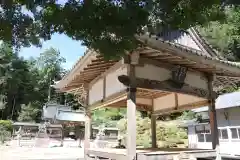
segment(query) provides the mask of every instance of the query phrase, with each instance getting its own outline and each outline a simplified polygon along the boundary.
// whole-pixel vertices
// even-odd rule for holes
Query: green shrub
[[[180,139],[176,138],[170,138],[166,139],[166,141],[172,144],[184,144],[184,141]]]
[[[177,132],[177,136],[181,139],[187,139],[188,138],[187,131],[183,130],[179,130],[181,131]]]
[[[170,125],[172,126],[167,126],[166,129],[166,136],[165,134],[166,138],[176,138],[177,137],[177,133],[179,130],[180,129],[176,126]]]
[[[148,134],[144,133],[146,134],[138,134],[136,140],[137,146],[143,146],[145,148],[150,148],[151,146],[151,136],[150,138],[149,134]]]
[[[169,122],[163,121],[159,121],[159,120],[156,122],[157,126],[156,131],[156,135],[158,146],[159,147],[168,148],[172,148],[180,146],[181,147],[185,147],[185,141],[188,139],[186,130],[183,129],[178,127],[179,121],[167,121]],[[140,146],[146,148],[151,147],[151,126],[150,119],[147,117],[143,118],[138,114],[136,115],[137,125],[137,133],[136,142],[138,147]],[[120,130],[121,134],[124,138],[124,143],[126,146],[126,138],[127,132],[126,134],[127,126],[127,121],[124,117],[123,119],[119,120],[117,126]]]
[[[10,132],[12,132],[13,128],[12,123],[12,121],[8,120],[0,120],[0,127],[5,128],[5,130],[6,130]]]
[[[166,132],[164,128],[158,128],[156,131],[157,140],[160,141],[165,141],[165,137],[166,133],[164,132]]]

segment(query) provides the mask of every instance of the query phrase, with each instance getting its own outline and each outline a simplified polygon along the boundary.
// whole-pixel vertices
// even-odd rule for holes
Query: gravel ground
[[[31,147],[33,148],[27,147],[17,147],[5,146],[1,146],[0,149],[0,160],[83,160],[84,154],[84,152],[82,148],[70,147],[63,147],[49,148],[45,148]]]

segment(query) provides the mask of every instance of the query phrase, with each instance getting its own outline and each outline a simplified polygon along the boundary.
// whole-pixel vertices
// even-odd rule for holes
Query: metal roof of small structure
[[[209,124],[209,122],[204,122],[202,123],[195,120],[185,120],[187,121],[183,121],[180,125],[179,123],[178,127],[185,128],[191,126],[196,126],[200,125]]]
[[[34,126],[38,127],[40,124],[39,123],[31,122],[15,122],[14,121],[13,126]]]
[[[216,109],[222,109],[235,107],[239,107],[240,105],[240,92],[238,91],[236,92],[234,92],[221,95],[216,99]],[[208,111],[208,106],[206,106],[199,108],[191,110],[197,113],[201,112]]]
[[[85,114],[81,112],[66,111],[62,111],[60,109],[56,115],[56,120],[62,121],[66,121],[79,122],[85,122]]]
[[[235,92],[222,95],[219,96],[216,101],[216,105],[217,109],[228,108],[235,107],[239,107],[240,105],[240,92],[238,91],[239,92]]]
[[[191,110],[196,113],[203,112],[209,111],[208,110],[208,106],[203,106],[205,107],[195,108],[197,109],[193,109]]]
[[[39,123],[31,122],[15,122],[14,121],[13,126],[23,126],[34,127],[38,127],[43,124]],[[46,127],[53,128],[62,128],[62,125],[60,124],[48,124],[48,126]]]

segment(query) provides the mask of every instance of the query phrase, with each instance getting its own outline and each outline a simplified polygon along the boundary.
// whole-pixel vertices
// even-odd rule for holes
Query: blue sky
[[[62,34],[54,34],[51,39],[52,40],[46,41],[44,42],[41,48],[39,48],[32,46],[28,48],[22,48],[20,51],[19,55],[22,56],[27,59],[31,57],[37,57],[48,48],[52,47],[59,50],[61,54],[61,56],[65,58],[66,59],[66,63],[64,64],[63,65],[64,68],[69,69],[73,66],[76,61],[83,55],[86,50],[86,47],[81,45],[81,43],[82,42],[73,40],[67,36]]]
[[[27,59],[31,57],[37,57],[48,48],[52,47],[59,50],[61,54],[61,56],[65,58],[66,59],[66,63],[62,66],[67,69],[73,68],[72,67],[77,60],[83,55],[86,50],[86,47],[82,46],[80,41],[76,41],[63,34],[60,34],[62,35],[56,33],[52,36],[51,40],[47,41],[44,42],[41,48],[39,48],[32,46],[28,48],[22,48],[20,51],[19,55],[22,56]],[[60,4],[65,4],[67,0],[58,0],[57,2]],[[23,9],[23,13],[24,12],[31,15],[32,14],[25,9]]]

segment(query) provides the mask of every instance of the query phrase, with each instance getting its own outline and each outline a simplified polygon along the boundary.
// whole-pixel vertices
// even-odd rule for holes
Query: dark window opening
[[[221,129],[222,135],[222,139],[228,139],[228,134],[227,129]]]
[[[238,132],[236,128],[231,128],[230,131],[231,129],[231,134],[233,139],[238,139]]]

